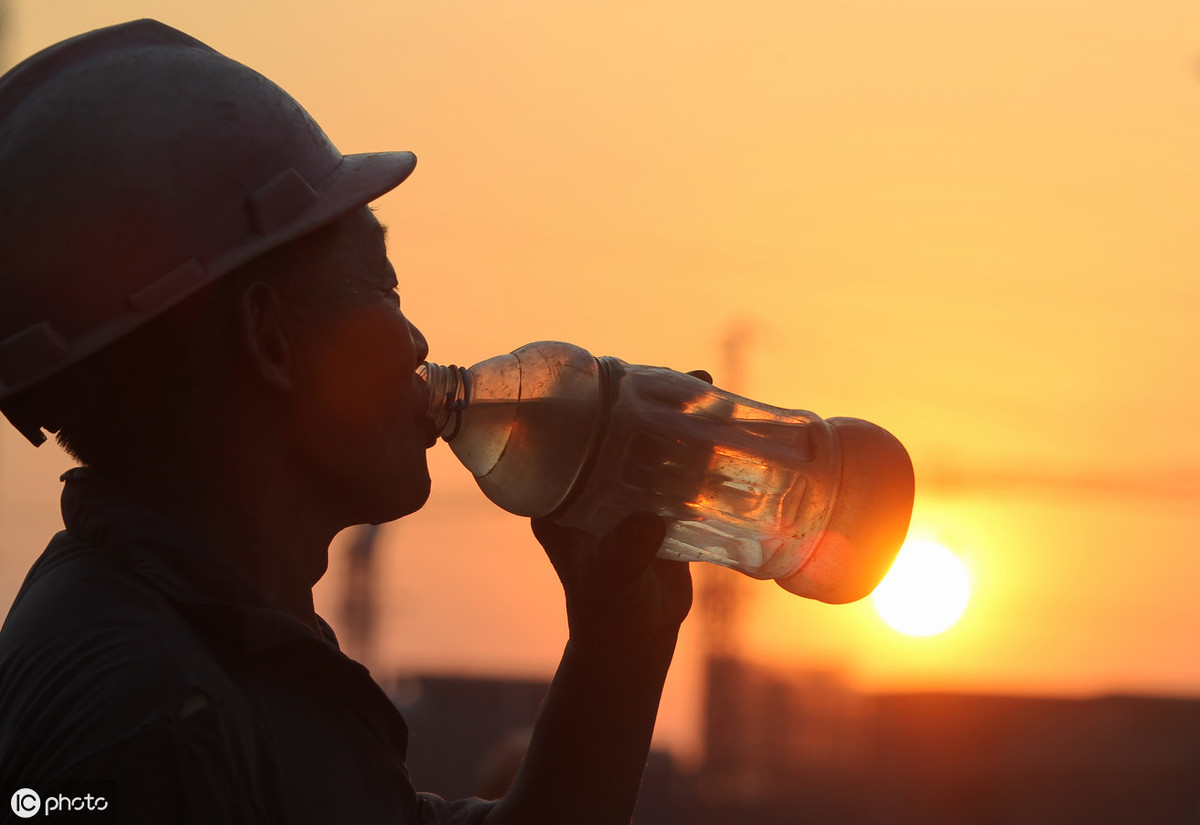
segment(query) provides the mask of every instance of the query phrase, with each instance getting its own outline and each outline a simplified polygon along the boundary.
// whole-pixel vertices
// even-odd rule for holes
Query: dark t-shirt
[[[196,539],[163,516],[138,504],[88,470],[67,472],[62,502],[65,526],[31,569],[0,632],[0,821],[11,815],[10,800],[18,790],[33,790],[43,805],[92,806],[89,821],[96,821],[102,797],[105,816],[116,821],[198,823],[479,823],[492,804],[478,800],[451,802],[413,791],[405,763],[408,731],[400,714],[362,666],[341,654],[332,631],[321,621],[321,636],[268,604],[252,586]]]

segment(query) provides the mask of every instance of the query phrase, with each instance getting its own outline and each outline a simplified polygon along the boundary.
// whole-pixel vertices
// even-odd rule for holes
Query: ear
[[[294,355],[288,332],[288,324],[281,297],[275,287],[268,283],[259,281],[251,284],[242,294],[237,308],[238,335],[247,359],[247,365],[252,374],[269,386],[284,392],[292,390]]]

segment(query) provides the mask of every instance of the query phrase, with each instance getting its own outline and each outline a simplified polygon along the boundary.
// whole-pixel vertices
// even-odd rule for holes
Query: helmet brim
[[[387,152],[347,155],[323,183],[322,190],[322,208],[318,211],[327,214],[315,215],[312,220],[320,222],[305,227],[302,233],[311,231],[379,198],[399,185],[412,173],[416,164],[416,155],[408,151]]]
[[[273,228],[254,241],[231,250],[205,267],[209,281],[222,276],[260,255],[329,224],[357,209],[367,205],[398,186],[412,173],[416,164],[416,155],[409,151],[386,152],[345,155],[334,169],[316,187],[317,198],[310,206],[281,225]]]

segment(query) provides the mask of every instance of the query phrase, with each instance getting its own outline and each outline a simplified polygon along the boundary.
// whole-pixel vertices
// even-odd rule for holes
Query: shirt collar
[[[293,642],[318,641],[337,649],[337,640],[328,624],[318,617],[320,637],[300,621],[272,606],[259,591],[211,548],[168,517],[134,499],[90,469],[77,467],[63,474],[64,485],[61,504],[66,531],[77,538],[104,549],[130,571],[160,591],[207,634],[221,636],[227,645],[250,655]]]

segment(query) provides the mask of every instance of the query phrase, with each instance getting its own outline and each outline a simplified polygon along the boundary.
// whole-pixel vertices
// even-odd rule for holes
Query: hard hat
[[[406,151],[342,156],[306,110],[270,80],[185,34],[153,20],[140,20],[91,32],[54,45],[25,60],[0,79],[0,402],[118,339],[250,259],[331,222],[394,188],[412,172],[416,156]]]

